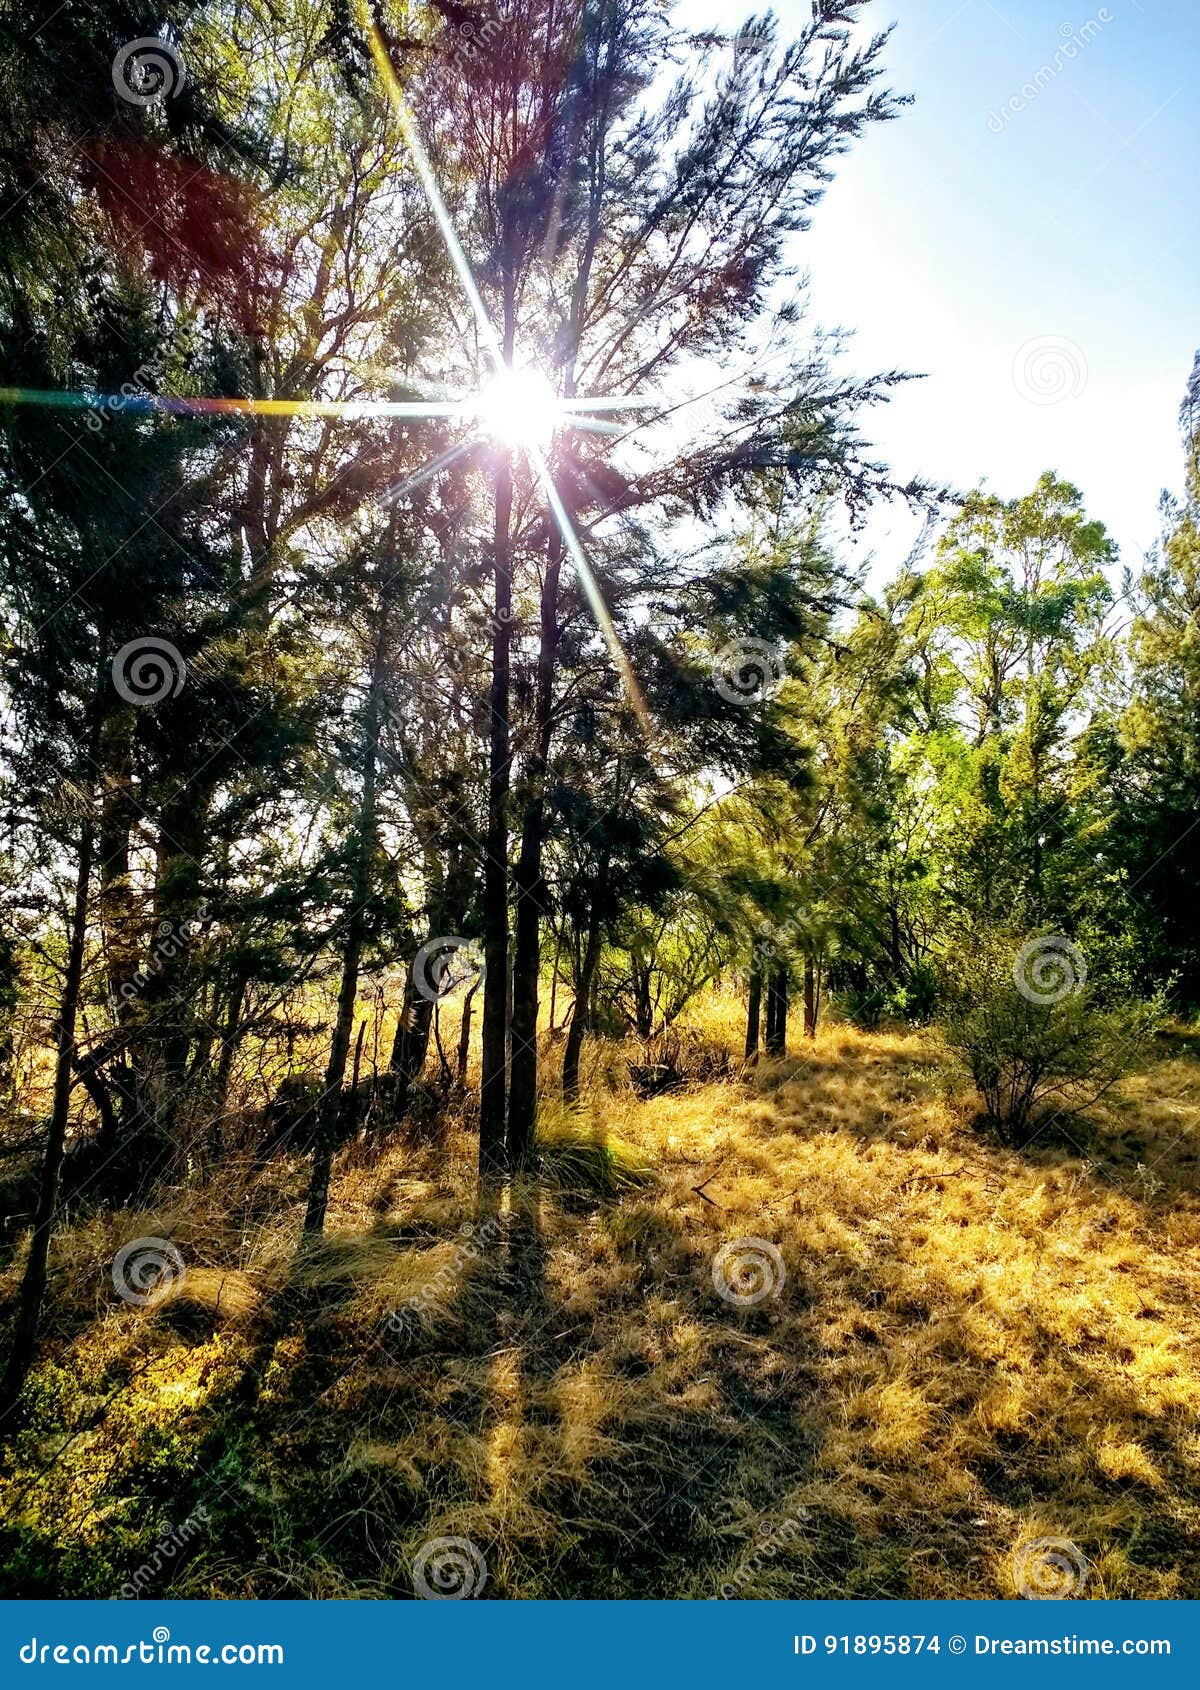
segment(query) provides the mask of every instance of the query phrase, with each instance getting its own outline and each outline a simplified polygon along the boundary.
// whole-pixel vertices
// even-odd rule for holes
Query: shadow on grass
[[[451,1176],[443,1149],[414,1153],[402,1173],[381,1168],[371,1224],[290,1258],[252,1320],[184,1326],[170,1309],[148,1313],[137,1340],[158,1350],[152,1420],[113,1466],[130,1419],[109,1422],[47,1481],[41,1506],[22,1520],[34,1562],[57,1556],[61,1593],[109,1594],[145,1551],[154,1501],[205,1505],[210,1517],[202,1542],[153,1594],[244,1596],[413,1595],[413,1563],[432,1538],[467,1537],[488,1561],[487,1595],[514,1597],[798,1596],[1007,1596],[1012,1548],[1029,1536],[1071,1535],[1094,1566],[1095,1595],[1195,1595],[1198,1385],[1186,1362],[1195,1306],[1188,1270],[1153,1234],[1158,1211],[1051,1148],[1027,1158],[930,1120],[912,1044],[868,1049],[836,1085],[836,1054],[780,1071],[781,1083],[644,1106],[644,1142],[674,1135],[687,1109],[701,1171],[721,1163],[712,1206],[696,1190],[700,1173],[613,1180],[625,1153],[602,1112],[562,1125],[550,1111],[542,1173],[500,1194],[475,1188],[468,1141]],[[744,1234],[775,1242],[788,1270],[777,1296],[734,1307],[713,1289],[713,1252]],[[1171,1119],[1142,1114],[1137,1132],[1168,1135]],[[417,1300],[419,1318],[393,1322],[399,1304]],[[48,1400],[40,1438],[60,1411]]]

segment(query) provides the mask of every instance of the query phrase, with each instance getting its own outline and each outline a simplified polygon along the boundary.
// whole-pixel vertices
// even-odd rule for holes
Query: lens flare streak
[[[498,379],[512,379],[513,373],[444,200],[439,184],[377,26],[361,7],[372,56],[457,273],[473,311],[483,343],[492,358]],[[560,494],[544,452],[534,440],[525,447],[602,634],[621,675],[631,706],[647,735],[651,724],[642,694],[597,581]],[[583,398],[562,404],[582,413],[648,407],[654,401],[609,399],[590,402]]]
[[[382,418],[406,422],[447,421],[471,426],[471,439],[443,453],[385,496],[393,501],[432,478],[490,435],[500,443],[523,450],[532,466],[596,620],[620,674],[631,706],[648,737],[653,730],[638,682],[556,482],[539,432],[549,439],[558,426],[606,435],[624,433],[624,425],[600,420],[621,413],[656,410],[660,402],[651,396],[556,396],[547,386],[539,417],[508,416],[496,403],[496,396],[526,377],[508,358],[482,296],[377,25],[361,3],[360,12],[374,63],[477,325],[482,344],[495,369],[492,382],[477,393],[432,400],[323,400],[162,395],[141,389],[112,393],[0,387],[0,405],[78,410],[105,417],[127,411],[189,416],[219,415],[355,420]]]

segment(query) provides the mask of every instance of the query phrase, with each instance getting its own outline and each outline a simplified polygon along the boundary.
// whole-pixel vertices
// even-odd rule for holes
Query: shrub
[[[564,1192],[596,1199],[615,1198],[630,1190],[652,1183],[655,1176],[641,1151],[617,1137],[581,1122],[560,1119],[539,1122],[537,1145],[543,1173],[550,1182]]]
[[[1118,1080],[1144,1060],[1145,1046],[1163,1019],[1163,1001],[1123,1003],[1106,999],[1088,982],[1086,965],[1079,949],[1055,935],[1030,941],[983,934],[975,939],[969,956],[956,959],[949,983],[950,1010],[945,1029],[948,1042],[966,1063],[990,1122],[1013,1144],[1025,1144],[1046,1118],[1071,1116],[1097,1102]]]
[[[932,966],[923,961],[913,964],[899,980],[885,979],[865,984],[854,982],[837,990],[839,1004],[852,1022],[861,1027],[869,1029],[877,1027],[885,1020],[894,1020],[917,1026],[926,1025],[933,1019],[938,1005],[939,991],[938,977]],[[830,980],[832,985],[838,985],[836,977]]]

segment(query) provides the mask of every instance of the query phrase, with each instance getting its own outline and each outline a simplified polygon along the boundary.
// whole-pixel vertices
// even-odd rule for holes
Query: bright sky
[[[1158,531],[1156,508],[1163,487],[1178,488],[1183,470],[1177,416],[1200,337],[1200,3],[1182,0],[878,0],[863,11],[874,26],[898,22],[888,50],[889,84],[917,98],[896,123],[872,131],[848,156],[802,247],[817,321],[857,331],[850,355],[860,373],[895,366],[928,373],[870,420],[872,437],[901,478],[915,472],[965,488],[984,481],[1006,497],[1025,492],[1049,466],[1081,485],[1091,513],[1106,522],[1134,567]],[[890,576],[903,560],[921,524],[898,514],[870,524],[876,580]],[[777,0],[779,18],[794,29],[811,16],[811,0]],[[1037,404],[1028,394],[1042,380],[1058,402]],[[719,17],[730,26],[731,0],[720,0]],[[1005,110],[1025,88],[1024,110]]]

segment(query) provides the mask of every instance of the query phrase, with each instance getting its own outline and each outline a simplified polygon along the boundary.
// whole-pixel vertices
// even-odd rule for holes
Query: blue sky
[[[1177,414],[1200,337],[1200,4],[1186,0],[875,0],[863,13],[872,25],[897,24],[888,52],[889,84],[917,98],[897,122],[869,134],[847,158],[798,254],[810,271],[815,320],[856,330],[849,356],[859,371],[897,366],[929,375],[869,420],[873,440],[900,475],[919,472],[964,488],[984,481],[1005,497],[1022,493],[1049,466],[1077,482],[1121,545],[1123,562],[1136,566],[1158,530],[1156,507],[1161,490],[1182,480]],[[866,540],[876,554],[875,578],[894,572],[920,525],[897,513],[872,522]],[[794,29],[810,15],[810,0],[783,0],[774,9]],[[1025,87],[1024,110],[1005,110]],[[732,8],[723,0],[720,20],[729,28]]]

